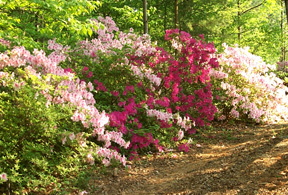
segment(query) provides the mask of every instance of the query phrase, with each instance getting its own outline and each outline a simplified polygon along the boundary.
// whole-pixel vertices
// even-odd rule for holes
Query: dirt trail
[[[234,194],[288,194],[288,124],[280,125],[261,125],[252,127],[248,127],[244,125],[224,126],[220,126],[215,130],[203,135],[205,139],[197,140],[201,147],[192,147],[189,153],[183,154],[176,152],[158,156],[146,156],[142,157],[141,161],[134,162],[128,171],[123,170],[119,170],[115,177],[115,170],[113,175],[113,170],[107,172],[108,174],[93,181],[97,189],[92,193],[108,195],[120,194],[124,195],[145,194],[189,194],[202,195],[207,194],[211,195]]]

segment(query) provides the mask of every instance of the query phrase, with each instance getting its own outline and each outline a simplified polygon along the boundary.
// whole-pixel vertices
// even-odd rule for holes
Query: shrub
[[[214,101],[218,109],[218,119],[222,120],[228,117],[237,118],[246,120],[251,119],[257,122],[276,122],[287,119],[288,109],[288,105],[286,93],[288,88],[283,85],[283,81],[277,77],[272,71],[275,70],[275,66],[267,64],[258,56],[256,56],[248,52],[248,48],[244,49],[236,47],[235,48],[229,47],[224,44],[225,50],[219,57],[220,69],[211,69],[210,75],[213,79],[214,92],[215,96]]]
[[[1,118],[0,145],[1,149],[0,154],[0,171],[7,173],[9,183],[13,193],[21,193],[22,188],[27,188],[34,191],[46,191],[48,187],[58,192],[59,183],[72,182],[82,170],[89,165],[93,165],[95,160],[107,163],[114,159],[122,162],[125,166],[125,157],[116,152],[103,147],[102,143],[96,144],[88,139],[94,135],[93,129],[97,128],[103,131],[96,133],[104,137],[106,142],[114,141],[122,146],[129,144],[124,141],[119,133],[115,132],[104,133],[104,127],[109,120],[105,112],[100,113],[94,106],[95,101],[91,92],[92,88],[91,83],[86,83],[74,78],[74,75],[57,66],[60,61],[65,59],[58,55],[46,57],[44,52],[35,50],[33,55],[22,47],[17,47],[0,55],[0,112]],[[9,186],[5,183],[1,185]]]

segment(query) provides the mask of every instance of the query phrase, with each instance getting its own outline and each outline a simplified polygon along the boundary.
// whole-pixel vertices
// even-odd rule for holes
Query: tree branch
[[[239,14],[242,15],[252,10],[253,9],[260,7],[263,3],[261,3],[257,5],[246,10]]]

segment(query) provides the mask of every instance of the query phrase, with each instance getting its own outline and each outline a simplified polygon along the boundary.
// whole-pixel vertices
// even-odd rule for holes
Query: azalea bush
[[[110,163],[110,161],[121,162],[124,166],[126,163],[126,158],[117,152],[104,146],[105,142],[115,142],[121,147],[127,147],[130,143],[126,143],[122,137],[121,133],[112,131],[106,132],[95,132],[94,129],[104,129],[109,120],[105,112],[100,112],[94,107],[95,101],[91,92],[93,89],[91,83],[86,83],[75,78],[75,75],[64,70],[58,64],[65,59],[58,55],[54,55],[46,56],[44,52],[36,50],[32,54],[23,47],[17,47],[9,51],[0,54],[0,115],[1,120],[0,143],[1,150],[0,155],[0,171],[6,173],[8,179],[9,189],[7,185],[4,192],[10,190],[14,193],[21,193],[21,189],[26,188],[36,191],[45,191],[47,186],[58,192],[58,183],[66,182],[76,182],[78,174],[86,167],[90,167],[96,162]],[[101,143],[96,144],[88,140],[89,138],[98,135],[107,138]]]
[[[272,71],[274,71],[276,67],[273,65],[266,64],[260,57],[249,53],[248,48],[243,49],[236,47],[229,47],[224,44],[225,50],[219,57],[220,69],[211,69],[210,75],[213,79],[214,92],[215,96],[214,101],[218,111],[218,119],[223,120],[227,118],[235,118],[247,120],[249,119],[258,122],[277,122],[281,120],[287,120],[288,108],[288,101],[286,93],[288,88],[284,86],[283,81],[277,77]]]
[[[165,40],[172,46],[172,50],[165,51],[163,48],[156,48],[157,52],[150,56],[131,56],[132,63],[138,68],[150,70],[161,79],[157,86],[151,88],[147,88],[148,96],[147,104],[148,108],[148,115],[156,117],[160,122],[160,129],[178,127],[178,135],[172,138],[175,141],[179,141],[186,135],[190,135],[196,133],[197,128],[201,128],[205,126],[209,126],[214,117],[214,113],[216,112],[216,108],[213,104],[212,89],[210,78],[208,74],[210,69],[218,67],[217,59],[212,56],[216,51],[212,43],[205,43],[203,40],[197,40],[184,31],[180,32],[178,29],[166,30]],[[180,144],[178,148],[187,152],[189,148],[187,144]],[[168,122],[168,119],[172,119],[172,122]]]

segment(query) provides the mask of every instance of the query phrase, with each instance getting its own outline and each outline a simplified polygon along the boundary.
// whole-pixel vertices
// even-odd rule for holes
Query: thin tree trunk
[[[175,11],[174,9],[175,13],[175,29],[178,28],[179,28],[179,20],[178,15],[179,17],[178,12],[178,0],[175,0]]]
[[[148,25],[147,10],[147,0],[143,0],[143,18],[144,30],[144,34],[148,34]]]
[[[281,61],[285,61],[285,47],[284,32],[284,20],[283,5],[283,1],[281,1],[281,9],[282,7],[281,12],[281,24],[280,22],[281,28],[281,50],[282,56],[280,60]]]
[[[284,0],[286,9],[286,13],[287,25],[288,23],[288,0]]]
[[[240,4],[240,0],[238,0],[238,43],[240,47],[241,41],[241,28],[240,19],[241,15]]]
[[[165,2],[164,7],[165,5],[164,10],[164,31],[166,31],[167,27],[167,0],[165,0]]]

